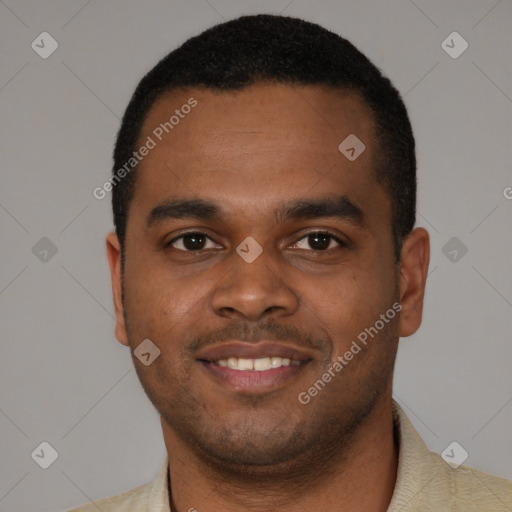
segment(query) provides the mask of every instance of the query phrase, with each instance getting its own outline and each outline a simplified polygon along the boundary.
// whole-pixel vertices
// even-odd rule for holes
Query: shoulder
[[[148,510],[160,510],[169,512],[168,475],[168,457],[166,456],[154,481],[139,486],[132,489],[113,496],[101,499],[73,509],[67,512],[145,512]]]
[[[512,481],[486,473],[469,466],[460,466],[456,470],[452,470],[452,480],[455,500],[460,510],[477,511],[485,510],[500,511],[508,511],[512,510]]]
[[[144,511],[147,509],[147,505],[153,484],[150,482],[116,495],[95,501],[71,510],[68,512],[98,512],[99,509],[103,512],[133,512]]]
[[[399,458],[395,489],[388,512],[396,512],[434,510],[438,512],[508,512],[512,511],[512,482],[469,466],[453,466],[444,460],[440,454],[430,451],[402,409],[394,401],[393,406],[393,416],[399,439]]]

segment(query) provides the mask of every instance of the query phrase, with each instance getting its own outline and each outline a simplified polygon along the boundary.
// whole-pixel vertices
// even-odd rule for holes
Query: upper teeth
[[[221,359],[216,362],[221,366],[228,367],[231,369],[244,371],[247,370],[264,371],[273,368],[278,368],[282,366],[300,365],[300,361],[296,360],[290,360],[289,358],[273,357],[267,357],[255,359],[238,358],[232,357],[227,359]]]

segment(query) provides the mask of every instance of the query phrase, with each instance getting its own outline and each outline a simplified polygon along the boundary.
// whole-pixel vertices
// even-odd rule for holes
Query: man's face
[[[398,316],[375,323],[399,300],[397,270],[394,264],[390,199],[375,177],[374,162],[378,152],[371,115],[361,98],[352,93],[310,86],[258,84],[236,92],[219,93],[195,89],[175,91],[162,97],[150,110],[139,138],[142,145],[150,135],[157,143],[139,165],[134,199],[130,205],[126,239],[124,326],[118,329],[118,338],[133,349],[149,338],[162,352],[149,367],[133,358],[140,380],[167,427],[202,458],[234,464],[279,465],[340,448],[390,384],[398,337]],[[158,141],[153,132],[192,97],[199,103]],[[351,162],[337,147],[352,133],[367,147]],[[344,356],[355,340],[362,349],[349,360]],[[331,368],[331,380],[317,385],[317,393],[307,393]],[[357,336],[371,327],[370,333],[364,345]],[[341,370],[335,364],[341,356],[345,362]]]

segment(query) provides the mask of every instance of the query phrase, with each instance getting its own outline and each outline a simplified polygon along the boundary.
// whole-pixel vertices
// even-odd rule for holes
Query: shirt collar
[[[442,502],[436,510],[446,510],[447,502],[454,493],[452,486],[452,479],[449,466],[436,454],[430,451],[418,433],[401,407],[393,399],[392,404],[393,423],[398,433],[399,444],[397,476],[394,490],[390,504],[387,512],[396,512],[408,510],[416,510],[415,504],[425,499],[425,495],[429,495],[435,501],[440,497]]]
[[[166,456],[164,461],[161,466],[158,474],[153,484],[150,494],[148,504],[147,512],[170,512],[169,491],[168,483],[169,471],[168,456]]]

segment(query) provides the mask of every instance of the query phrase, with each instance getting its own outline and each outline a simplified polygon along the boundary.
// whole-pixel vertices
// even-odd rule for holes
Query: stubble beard
[[[354,391],[355,398],[348,398],[342,407],[332,392],[337,387],[328,383],[329,391],[325,390],[309,404],[303,405],[297,401],[291,408],[292,412],[270,425],[254,420],[250,415],[270,402],[269,397],[245,397],[245,403],[240,403],[249,413],[245,418],[238,416],[236,423],[228,424],[221,419],[212,417],[194,389],[194,384],[185,368],[180,368],[178,379],[173,368],[171,372],[162,360],[150,370],[157,373],[152,382],[146,376],[147,368],[135,363],[139,379],[148,397],[166,424],[197,459],[203,463],[212,477],[221,482],[238,483],[242,485],[252,485],[256,482],[280,486],[287,483],[312,485],[313,480],[320,481],[331,472],[335,461],[338,467],[343,467],[343,461],[348,459],[359,432],[379,401],[390,391],[396,354],[397,335],[395,326],[399,318],[387,325],[373,343],[390,343],[390,349],[379,361],[378,365]],[[135,347],[128,316],[124,315],[131,348]]]

